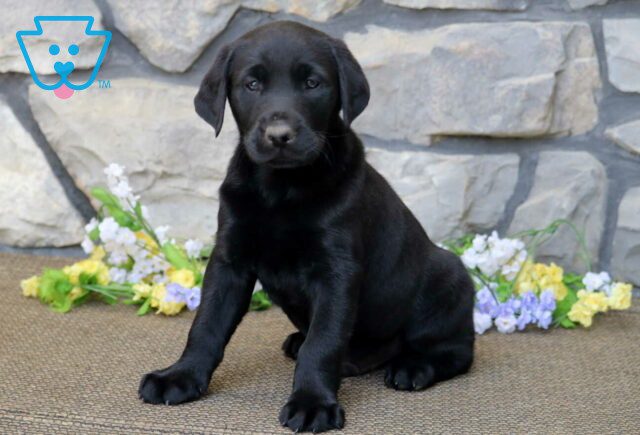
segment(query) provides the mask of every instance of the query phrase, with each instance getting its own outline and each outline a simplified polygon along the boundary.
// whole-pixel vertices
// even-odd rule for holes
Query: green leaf
[[[94,242],[98,242],[99,240],[99,228],[96,226],[92,231],[88,233],[88,237]]]
[[[252,294],[250,306],[250,311],[260,311],[265,310],[271,307],[272,303],[264,290],[260,290]]]
[[[64,313],[70,311],[73,305],[72,300],[71,302],[70,298],[66,298],[58,301],[53,301],[51,305],[50,304],[51,309],[57,312]]]
[[[45,269],[41,279],[40,291],[39,292],[39,297],[42,302],[50,304],[54,302],[60,303],[65,298],[67,293],[71,290],[72,286],[66,274],[60,269]]]
[[[506,302],[513,294],[513,283],[506,281],[502,280],[498,286],[495,290],[495,294],[496,294],[500,302]]]
[[[182,250],[181,250],[175,245],[169,242],[168,242],[163,245],[161,249],[165,256],[168,262],[172,264],[176,269],[188,269],[195,272],[193,265],[189,260]]]
[[[567,316],[572,307],[578,300],[577,296],[576,291],[569,287],[567,294],[563,300],[557,302],[556,307],[553,313],[553,319],[557,321],[560,319],[560,323],[562,326],[562,322],[565,319],[571,322]]]
[[[73,306],[77,306],[82,304],[86,302],[91,296],[91,292],[88,292],[73,301]]]
[[[103,204],[103,205],[120,226],[129,228],[134,231],[141,230],[142,226],[137,220],[135,216],[125,210],[117,197],[103,188],[93,188],[91,191],[91,195]]]
[[[120,226],[129,228],[133,231],[137,231],[142,228],[136,219],[129,213],[121,209],[107,206],[109,213],[116,221]]]
[[[576,324],[567,317],[564,317],[559,323],[560,326],[567,329],[572,329],[576,327]]]
[[[41,283],[39,295],[41,301],[48,304],[52,310],[63,313],[69,311],[73,305],[71,300],[68,295],[73,287],[65,273],[59,269],[45,269],[41,279]]]
[[[475,235],[471,234],[467,234],[457,239],[449,240],[443,242],[443,245],[449,250],[459,256],[461,256],[468,248],[472,246],[473,238],[474,240]]]
[[[106,294],[99,294],[99,298],[104,302],[110,305],[115,305],[118,301],[118,299],[114,296]]]
[[[563,282],[567,287],[576,291],[581,290],[584,286],[582,281],[584,276],[571,273],[565,273],[563,276]]]
[[[147,298],[145,301],[137,311],[136,315],[141,316],[147,314],[150,309],[150,306],[151,298]]]
[[[96,280],[95,276],[88,274],[85,272],[81,272],[79,276],[78,280],[81,286],[88,285],[96,284]]]
[[[118,198],[107,190],[99,187],[95,187],[90,190],[91,196],[92,196],[99,201],[105,206],[109,208],[109,207],[118,208],[122,210],[122,207]]]

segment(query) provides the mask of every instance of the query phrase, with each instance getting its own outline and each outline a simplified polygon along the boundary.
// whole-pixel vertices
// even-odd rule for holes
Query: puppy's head
[[[226,99],[228,99],[248,155],[254,162],[276,168],[300,167],[310,164],[321,154],[327,138],[336,127],[341,109],[344,123],[348,126],[365,108],[369,99],[369,87],[361,68],[344,43],[312,28],[292,22],[276,22],[258,28],[221,49],[213,65],[205,77],[195,100],[196,112],[216,129],[216,136],[221,130]]]

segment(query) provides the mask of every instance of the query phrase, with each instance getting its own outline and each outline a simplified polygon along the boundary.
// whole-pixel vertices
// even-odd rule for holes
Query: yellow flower
[[[571,321],[576,322],[581,324],[585,327],[590,327],[592,323],[592,318],[595,313],[592,309],[582,302],[578,300],[571,308],[568,314],[568,317]]]
[[[563,280],[563,272],[564,274],[563,268],[559,266],[552,262],[550,266],[547,267],[547,274],[552,281],[555,282],[562,282]]]
[[[600,292],[589,292],[583,289],[577,292],[578,300],[571,308],[568,314],[568,318],[573,321],[581,324],[585,327],[591,327],[593,317],[597,312],[606,312],[609,306],[605,293]]]
[[[520,273],[516,281],[515,287],[517,294],[522,294],[531,291],[538,293],[542,291],[549,290],[553,291],[556,299],[559,301],[565,298],[568,292],[567,288],[563,282],[563,269],[554,263],[548,265],[541,263],[533,263],[528,259],[524,264]]]
[[[608,303],[610,308],[616,310],[624,310],[630,308],[631,304],[632,296],[632,285],[625,283],[617,282],[612,286],[611,294],[608,299]]]
[[[88,259],[98,261],[102,261],[106,255],[106,253],[103,247],[101,246],[97,246],[93,251]]]
[[[600,312],[606,312],[608,309],[608,304],[607,299],[605,294],[601,292],[588,292],[585,290],[580,290],[577,294],[580,302],[584,304],[595,313]]]
[[[71,301],[73,301],[83,296],[87,293],[87,291],[80,287],[74,287],[69,294]]]
[[[161,313],[170,316],[176,315],[185,307],[185,303],[169,302],[165,300],[167,291],[165,285],[161,283],[157,283],[152,286],[151,294],[151,298],[150,305],[154,308],[158,308],[156,314]]]
[[[110,283],[111,280],[108,267],[104,263],[100,262],[99,264],[100,264],[97,276],[97,280],[98,284],[102,285],[106,285]]]
[[[135,284],[133,287],[134,293],[133,300],[136,301],[147,298],[151,295],[152,291],[152,286],[146,283],[138,283],[140,284]]]
[[[157,254],[159,251],[158,245],[157,244],[153,238],[143,231],[137,231],[135,234],[136,238],[143,241],[147,250],[153,254]]]
[[[20,283],[23,295],[26,297],[38,297],[38,291],[40,284],[40,277],[36,276],[32,276],[31,278],[23,280]]]
[[[180,269],[178,270],[170,270],[168,273],[168,277],[171,282],[176,283],[180,285],[185,288],[192,288],[195,284],[195,277],[192,271],[187,269]]]
[[[76,286],[80,284],[80,275],[83,273],[90,276],[95,276],[98,284],[105,285],[110,282],[109,270],[107,266],[101,261],[86,259],[65,267],[63,268],[63,272],[68,276],[71,283]]]

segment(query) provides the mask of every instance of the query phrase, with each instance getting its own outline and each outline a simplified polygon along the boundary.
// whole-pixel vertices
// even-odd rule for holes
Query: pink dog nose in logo
[[[71,97],[74,93],[74,90],[63,84],[58,88],[54,90],[54,94],[59,98],[62,99],[67,99]]]

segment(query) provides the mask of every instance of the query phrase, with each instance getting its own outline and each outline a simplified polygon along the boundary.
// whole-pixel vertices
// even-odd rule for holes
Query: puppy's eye
[[[255,91],[259,90],[260,85],[258,81],[254,79],[247,82],[245,85],[246,88],[251,91]]]
[[[305,88],[308,89],[313,89],[318,87],[319,85],[320,84],[318,80],[312,79],[310,78],[305,81]]]

